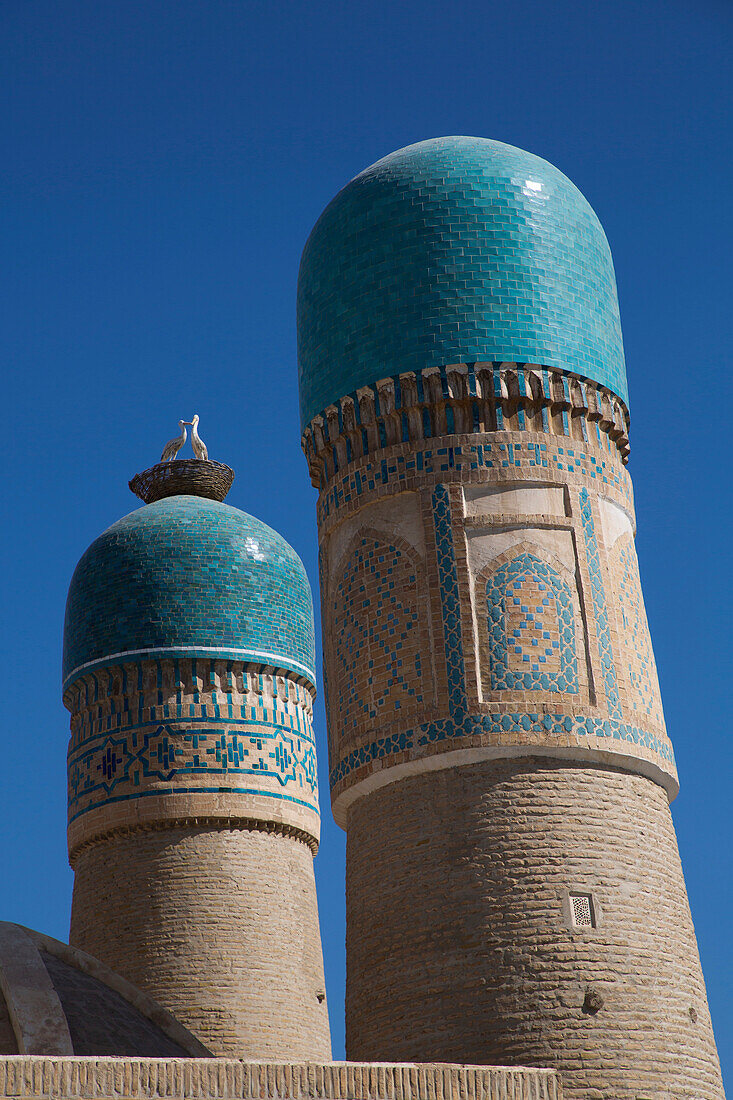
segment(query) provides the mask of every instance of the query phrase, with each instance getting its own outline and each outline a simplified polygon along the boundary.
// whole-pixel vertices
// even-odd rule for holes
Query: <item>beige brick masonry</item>
[[[562,1100],[562,1089],[555,1073],[547,1069],[440,1065],[328,1063],[258,1063],[230,1059],[200,1060],[191,1059],[35,1058],[14,1056],[0,1059],[0,1097],[64,1100],[191,1100],[350,1100]]]

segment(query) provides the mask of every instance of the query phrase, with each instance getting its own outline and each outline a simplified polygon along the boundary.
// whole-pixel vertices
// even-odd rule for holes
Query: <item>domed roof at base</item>
[[[549,162],[518,148],[483,138],[456,136],[418,142],[382,158],[346,185],[325,210],[308,239],[301,262],[298,292],[299,376],[303,427],[332,403],[363,386],[400,373],[462,362],[492,361],[532,363],[559,368],[603,384],[626,400],[627,390],[614,269],[606,236],[592,208],[574,184]]]
[[[153,1000],[89,955],[42,934],[12,923],[0,921],[0,1055],[14,1054],[152,1057],[212,1057],[211,1052],[170,1014]]]

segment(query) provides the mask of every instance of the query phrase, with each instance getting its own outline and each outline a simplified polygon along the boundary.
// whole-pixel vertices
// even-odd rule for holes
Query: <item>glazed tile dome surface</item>
[[[193,496],[173,496],[148,504],[116,522],[89,547],[77,566],[70,585],[65,616],[63,672],[65,686],[84,671],[136,657],[203,657],[252,661],[290,670],[315,683],[312,599],[308,579],[299,556],[275,530],[244,512],[216,501]]]
[[[614,269],[606,236],[590,204],[568,178],[542,158],[497,141],[471,137],[445,137],[417,143],[382,158],[351,181],[330,203],[312,231],[302,256],[298,289],[299,378],[303,427],[332,403],[362,386],[399,373],[460,362],[492,361],[527,362],[564,369],[606,386],[626,401],[627,387]]]

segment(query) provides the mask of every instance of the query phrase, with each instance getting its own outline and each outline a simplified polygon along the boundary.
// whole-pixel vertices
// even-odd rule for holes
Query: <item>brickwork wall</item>
[[[70,942],[99,959],[161,1003],[217,1055],[280,1060],[329,1059],[330,1043],[312,854],[308,845],[294,838],[256,830],[189,827],[134,833],[84,847],[76,857]]]
[[[531,758],[466,765],[408,778],[357,800],[349,810],[347,862],[347,1054],[353,1059],[405,1059],[548,1065],[561,1070],[565,1096],[575,1100],[634,1100],[641,1096],[664,1100],[721,1100],[723,1092],[704,986],[667,797],[662,788],[645,778],[614,770]],[[597,927],[573,927],[568,892],[590,896]]]
[[[544,1069],[445,1065],[372,1065],[349,1063],[269,1063],[224,1059],[197,1059],[0,1057],[0,1097],[72,1100],[158,1100],[163,1097],[184,1100],[332,1100],[490,1100],[562,1100],[562,1088],[554,1072]]]

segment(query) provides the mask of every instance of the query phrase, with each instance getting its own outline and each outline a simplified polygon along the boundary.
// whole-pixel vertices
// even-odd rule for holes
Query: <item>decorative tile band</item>
[[[348,468],[341,477],[336,478],[319,494],[317,513],[320,529],[336,516],[343,517],[344,509],[356,508],[364,499],[386,487],[399,492],[412,487],[423,488],[427,476],[465,482],[487,473],[498,477],[526,475],[531,478],[559,476],[564,481],[570,477],[590,479],[598,485],[617,492],[630,501],[631,493],[630,481],[624,468],[611,458],[588,447],[565,441],[559,446],[557,440],[541,441],[529,438],[523,441],[499,440],[485,435],[475,439],[462,439],[453,445],[437,439],[424,449],[412,450],[406,445],[400,453],[392,452],[386,457],[363,459]]]
[[[674,766],[674,756],[671,743],[661,740],[649,731],[619,721],[583,715],[548,714],[536,713],[501,713],[470,715],[431,722],[376,740],[353,751],[343,758],[332,771],[329,778],[331,789],[359,768],[376,761],[383,761],[388,765],[391,756],[415,750],[428,745],[466,737],[516,732],[522,734],[593,736],[640,745],[654,752],[667,764]],[[542,756],[542,744],[537,744],[528,747]]]
[[[618,688],[607,613],[604,587],[595,530],[592,507],[587,489],[583,487],[580,492],[581,519],[583,524],[595,617],[599,651],[610,717],[618,720],[622,718],[618,692]]]
[[[65,704],[71,712],[71,750],[92,735],[175,719],[181,721],[204,719],[229,722],[274,722],[312,740],[312,688],[285,675],[253,669],[242,662],[187,658],[166,658],[118,664],[87,672],[70,685],[64,697]]]
[[[161,794],[223,793],[245,793],[296,802],[318,813],[318,796],[315,748],[311,740],[296,735],[273,723],[248,723],[246,727],[233,730],[199,726],[182,730],[166,724],[130,730],[119,736],[95,737],[81,744],[69,757],[69,821],[103,805]],[[259,782],[253,787],[212,785],[219,779],[254,777]],[[205,779],[197,786],[190,783],[197,777]]]
[[[452,532],[450,496],[447,486],[441,484],[435,487],[432,498],[443,627],[448,684],[448,703],[451,714],[455,716],[465,712],[467,703],[466,698],[465,672],[461,630],[460,601]]]

